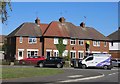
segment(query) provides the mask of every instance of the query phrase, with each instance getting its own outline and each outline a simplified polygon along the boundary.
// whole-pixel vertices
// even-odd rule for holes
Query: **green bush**
[[[10,61],[2,60],[1,60],[0,64],[3,65],[10,65]]]
[[[11,62],[10,61],[2,60],[0,61],[0,65],[10,65]],[[14,62],[14,65],[20,65],[18,61],[16,59]]]

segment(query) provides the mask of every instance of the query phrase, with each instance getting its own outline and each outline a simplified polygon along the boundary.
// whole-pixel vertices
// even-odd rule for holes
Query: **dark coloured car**
[[[44,60],[45,60],[45,57],[43,56],[31,56],[31,57],[19,60],[19,64],[23,64],[26,65],[24,64],[29,65],[35,65],[39,62],[37,61]]]
[[[112,66],[115,67],[120,67],[120,59],[112,59]]]
[[[52,66],[53,68],[53,66],[58,68],[62,68],[65,63],[64,59],[60,57],[52,57],[48,58],[46,60],[42,60],[37,63],[38,66],[41,67],[46,67],[44,66],[51,67]]]

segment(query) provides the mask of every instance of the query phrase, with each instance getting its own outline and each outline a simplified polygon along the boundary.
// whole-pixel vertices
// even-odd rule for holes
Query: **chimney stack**
[[[62,23],[66,22],[65,21],[65,18],[63,17],[62,17],[58,20]]]
[[[40,19],[37,17],[35,21],[36,24],[39,25],[40,25]]]
[[[85,23],[83,22],[79,25],[83,28],[85,28]]]

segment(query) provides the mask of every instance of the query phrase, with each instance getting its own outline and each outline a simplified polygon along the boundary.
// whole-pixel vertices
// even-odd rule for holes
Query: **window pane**
[[[34,44],[36,42],[36,38],[32,38]]]
[[[31,56],[34,56],[34,51],[31,51]]]
[[[31,43],[32,42],[32,38],[29,38],[29,43]]]
[[[29,37],[29,43],[36,43],[37,42],[37,38],[35,37]]]
[[[71,44],[75,44],[76,43],[75,39],[71,39],[70,42]]]
[[[67,39],[63,39],[63,44],[67,45]]]
[[[22,51],[19,51],[19,57],[22,57]]]
[[[19,39],[20,43],[22,43],[23,39],[21,36]]]
[[[58,44],[58,38],[54,38],[54,44]]]

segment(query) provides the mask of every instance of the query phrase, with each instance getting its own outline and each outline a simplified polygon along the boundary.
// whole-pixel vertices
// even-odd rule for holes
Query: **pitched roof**
[[[35,23],[24,23],[21,25],[11,33],[7,36],[9,37],[16,36],[35,36],[39,37],[41,36],[56,37],[62,37],[73,38],[84,39],[99,40],[109,40],[109,39],[99,32],[93,28],[91,27],[87,27],[83,26],[86,28],[84,28],[81,26],[76,26],[70,22],[60,21],[53,21],[49,24],[46,24],[40,23],[39,26]]]
[[[85,39],[100,40],[109,40],[109,39],[99,32],[93,28],[89,27],[83,28],[80,26],[76,26],[73,24],[69,22],[63,22],[63,23],[56,21],[54,21],[50,23],[46,29],[43,35],[44,36],[60,37],[67,37],[72,38]]]
[[[40,24],[40,28],[42,32],[42,35],[44,33],[48,26],[48,24]]]
[[[119,30],[117,30],[111,34],[106,37],[108,37],[112,40],[116,41],[120,41],[120,28],[117,29]]]
[[[64,25],[64,24],[59,23],[61,22],[54,21],[50,23],[46,29],[46,30],[43,35],[44,36],[48,36],[61,37],[69,37],[68,27],[67,29]]]
[[[105,36],[95,29],[91,27],[89,27],[83,28],[79,26],[77,30],[78,32],[79,30],[79,36],[77,37],[85,39],[100,40],[109,40],[109,38],[105,37]]]
[[[16,29],[8,35],[8,37],[19,36],[34,36],[38,37],[42,35],[42,30],[41,32],[40,28],[37,24],[33,23],[24,23],[21,25]]]

